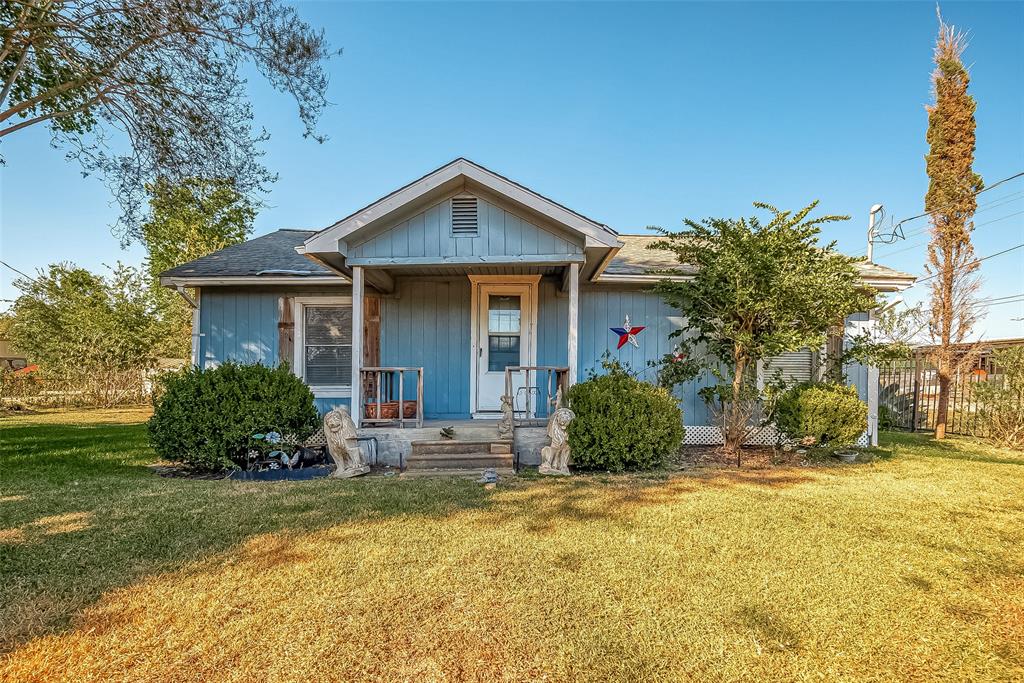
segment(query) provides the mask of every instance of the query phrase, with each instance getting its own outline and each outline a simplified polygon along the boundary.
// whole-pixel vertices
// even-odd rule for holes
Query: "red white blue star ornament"
[[[645,326],[631,326],[630,319],[627,313],[624,320],[623,326],[610,328],[611,332],[619,336],[618,344],[616,348],[621,349],[624,345],[628,343],[639,349],[640,346],[636,336],[645,329]]]

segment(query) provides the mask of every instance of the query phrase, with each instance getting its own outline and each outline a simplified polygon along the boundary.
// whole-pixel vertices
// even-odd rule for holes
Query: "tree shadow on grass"
[[[155,457],[146,444],[145,425],[21,425],[5,431],[0,446],[0,464],[6,472],[0,488],[0,652],[8,651],[31,638],[69,628],[79,613],[108,592],[245,545],[252,538],[280,532],[295,536],[349,523],[401,517],[442,520],[465,511],[488,510],[476,523],[499,526],[512,515],[525,513],[529,533],[552,534],[561,524],[611,521],[628,525],[635,507],[664,505],[701,490],[747,486],[778,488],[811,481],[813,477],[790,471],[703,471],[664,480],[584,477],[567,480],[523,481],[498,489],[499,496],[468,480],[401,480],[380,478],[344,481],[244,482],[160,478],[149,469]],[[259,562],[268,570],[301,559],[285,539],[262,547]]]
[[[349,522],[400,516],[438,518],[486,505],[490,492],[471,482],[368,480],[361,481],[255,482],[212,481],[159,478],[146,466],[155,458],[146,445],[144,425],[81,426],[35,425],[5,430],[0,447],[0,465],[6,470],[0,488],[0,652],[8,651],[27,639],[66,628],[77,614],[106,592],[237,546],[255,536],[276,532],[306,533]],[[282,553],[267,551],[268,566],[289,560],[282,546]]]

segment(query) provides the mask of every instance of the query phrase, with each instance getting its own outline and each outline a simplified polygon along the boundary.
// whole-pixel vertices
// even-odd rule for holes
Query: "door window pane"
[[[493,333],[509,333],[518,334],[520,330],[520,297],[516,295],[489,295],[488,332]]]
[[[515,366],[520,365],[520,337],[512,335],[497,335],[491,334],[489,338],[488,357],[488,372],[503,371],[508,366]]]

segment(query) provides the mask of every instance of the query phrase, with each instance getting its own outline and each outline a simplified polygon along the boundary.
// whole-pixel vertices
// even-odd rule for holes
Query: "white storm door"
[[[476,317],[477,335],[475,412],[500,412],[500,399],[505,390],[505,368],[511,366],[527,366],[533,364],[534,347],[533,338],[536,314],[533,304],[533,284],[480,284]],[[513,373],[513,391],[518,409],[524,409],[526,397],[524,392],[519,390],[524,384],[522,373]]]

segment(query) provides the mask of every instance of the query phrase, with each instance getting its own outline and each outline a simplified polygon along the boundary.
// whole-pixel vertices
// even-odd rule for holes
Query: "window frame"
[[[305,356],[305,308],[310,307],[326,307],[349,308],[354,318],[352,296],[304,296],[293,298],[293,322],[294,326],[293,351],[293,372],[308,386],[316,398],[351,398],[352,392],[352,385],[311,385],[306,379]],[[354,355],[355,349],[353,344],[352,352]]]

